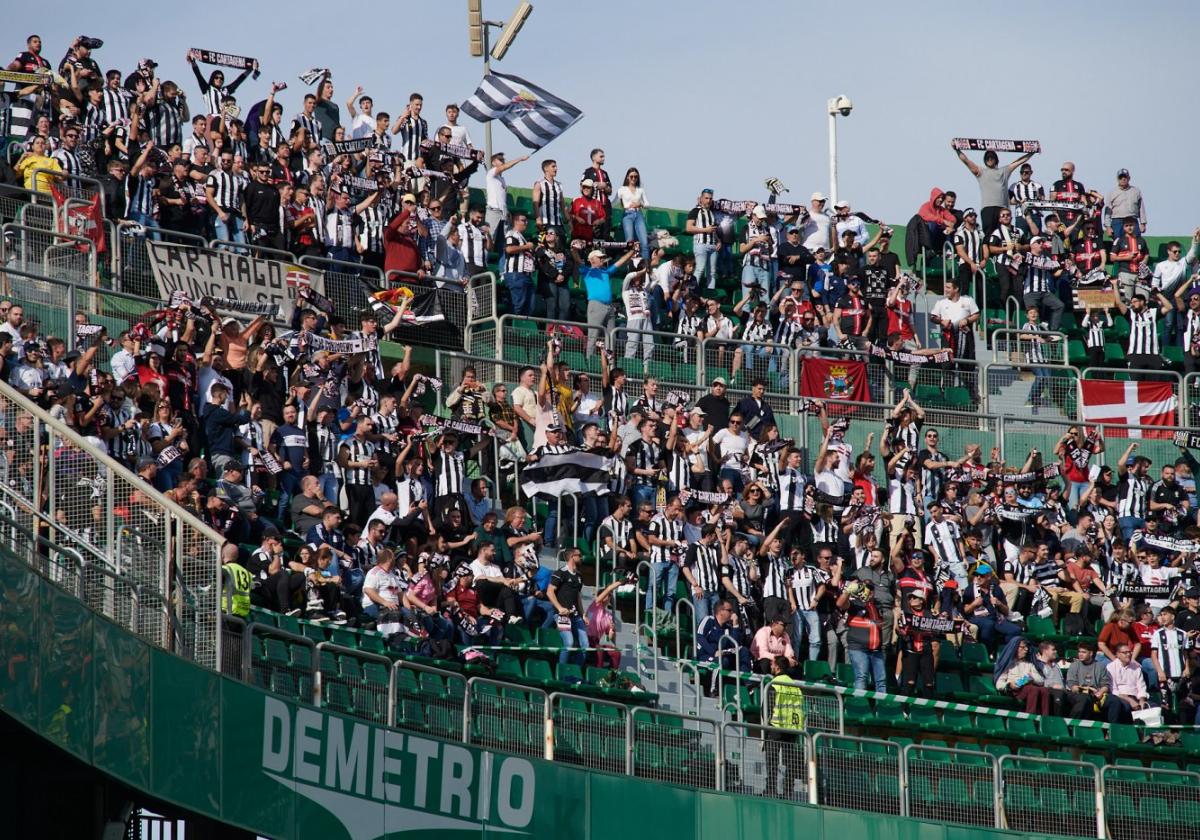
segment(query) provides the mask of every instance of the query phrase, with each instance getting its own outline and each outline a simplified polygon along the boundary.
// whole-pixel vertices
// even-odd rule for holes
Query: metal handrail
[[[993,799],[994,827],[999,828],[1003,827],[1000,779],[996,757],[988,753],[917,743],[901,746],[900,764],[906,778],[909,774],[909,761],[914,752],[922,753],[929,752],[950,756],[961,755],[985,762],[991,771]],[[912,805],[910,799],[912,791],[910,784],[902,785],[905,802],[904,809],[908,815],[912,813]]]
[[[395,681],[392,677],[392,671],[395,661],[384,655],[355,648],[349,648],[330,641],[316,643],[317,671],[320,672],[320,654],[327,650],[338,654],[351,656],[377,662],[386,666],[389,676],[388,685],[386,719],[386,726],[395,727],[395,712],[396,690]]]
[[[1012,755],[1001,755],[997,761],[996,803],[998,819],[996,828],[1009,829],[1009,821],[1004,794],[1006,783],[1003,770],[1007,764],[1020,765],[1020,764],[1053,765],[1072,768],[1071,776],[1092,775],[1093,786],[1096,794],[1094,802],[1097,837],[1105,837],[1105,822],[1102,792],[1102,769],[1089,762],[1055,759],[1044,757]]]
[[[269,636],[281,637],[293,644],[298,643],[309,648],[311,653],[310,657],[312,685],[310,703],[319,708],[322,704],[322,691],[319,661],[314,640],[282,629],[273,625],[251,621],[247,624],[243,638],[242,681],[253,685],[253,639],[256,631]]]
[[[1068,336],[1061,331],[1040,331],[1036,332],[1020,329],[1004,328],[995,330],[988,336],[988,345],[992,351],[992,360],[998,362],[1008,361],[1000,358],[999,353],[1018,354],[1023,358],[1019,363],[1034,365],[1041,367],[1049,365],[1061,365],[1067,363]],[[1035,338],[1043,339],[1048,345],[1060,347],[1062,361],[1033,362],[1028,361],[1028,350],[1023,348],[1023,344],[1032,343]],[[1008,349],[1003,351],[999,348],[1001,336],[1005,339],[1005,345]]]

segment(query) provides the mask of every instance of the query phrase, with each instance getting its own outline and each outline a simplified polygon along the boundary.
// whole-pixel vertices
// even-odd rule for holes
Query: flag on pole
[[[581,118],[582,113],[578,108],[519,77],[491,71],[482,81],[473,95],[461,105],[461,111],[483,123],[497,118],[508,127],[525,147],[536,150],[547,144]]]
[[[1080,380],[1082,419],[1086,424],[1112,424],[1149,427],[1158,426],[1169,427],[1176,423],[1177,399],[1172,382]],[[1105,428],[1105,437],[1144,438],[1170,438],[1170,431],[1155,431],[1132,428]]]

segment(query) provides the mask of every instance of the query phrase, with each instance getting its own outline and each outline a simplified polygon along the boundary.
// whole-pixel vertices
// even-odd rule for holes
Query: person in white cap
[[[633,257],[634,251],[631,247],[611,266],[605,265],[608,259],[603,250],[594,249],[588,253],[588,267],[583,271],[581,280],[587,294],[588,354],[592,353],[597,340],[615,322],[611,278],[615,271],[629,261]]]
[[[742,275],[741,280],[743,297],[748,297],[755,288],[759,288],[765,299],[772,295],[772,277],[770,266],[777,253],[778,239],[778,232],[767,223],[767,214],[763,205],[756,205],[750,213],[749,222],[741,234],[740,252],[743,258]]]
[[[856,244],[861,248],[865,249],[870,238],[866,223],[856,215],[852,215],[850,203],[844,200],[839,200],[834,204],[837,241],[841,241],[846,231],[854,232]]]
[[[810,211],[807,219],[800,228],[803,245],[811,251],[815,251],[816,247],[823,247],[831,250],[836,247],[835,234],[832,220],[825,209],[827,199],[825,195],[819,191],[812,193],[810,200]]]

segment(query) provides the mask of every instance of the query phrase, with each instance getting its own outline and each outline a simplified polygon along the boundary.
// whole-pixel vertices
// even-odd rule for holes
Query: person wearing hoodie
[[[935,251],[939,253],[948,236],[953,233],[956,223],[956,217],[944,207],[945,194],[942,189],[935,187],[930,190],[930,199],[919,207],[917,214],[928,229],[929,237]]]

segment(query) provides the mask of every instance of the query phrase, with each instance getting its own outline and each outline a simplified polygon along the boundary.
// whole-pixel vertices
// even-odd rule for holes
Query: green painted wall
[[[0,709],[36,733],[120,781],[160,799],[238,827],[283,840],[361,840],[405,836],[628,838],[727,840],[732,837],[876,838],[880,840],[999,840],[1016,834],[824,809],[681,788],[504,755],[394,731],[289,702],[150,647],[67,596],[8,554],[0,554]]]

